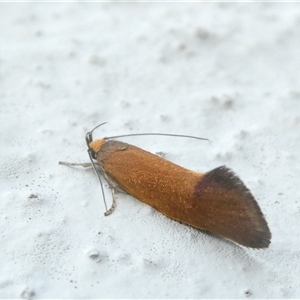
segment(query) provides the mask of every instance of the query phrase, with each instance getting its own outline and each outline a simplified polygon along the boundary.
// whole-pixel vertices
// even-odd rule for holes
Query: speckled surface
[[[0,89],[1,147],[0,166],[1,190],[0,213],[0,298],[296,298],[300,296],[300,244],[299,225],[300,203],[299,181],[300,135],[300,15],[299,4],[267,3],[152,3],[0,3]],[[94,133],[98,137],[137,132],[167,132],[208,137],[210,142],[157,137],[133,137],[125,140],[153,152],[162,152],[166,158],[192,170],[204,172],[225,164],[235,171],[253,193],[266,217],[273,235],[270,248],[259,251],[244,248],[168,219],[150,207],[125,194],[117,193],[117,207],[111,216],[103,217],[104,207],[98,182],[91,169],[69,168],[58,165],[58,161],[88,162],[84,134],[103,121],[109,122]],[[108,201],[111,192],[106,189]]]

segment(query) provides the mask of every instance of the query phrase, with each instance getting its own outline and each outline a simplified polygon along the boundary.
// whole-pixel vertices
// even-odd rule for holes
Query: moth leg
[[[110,215],[114,210],[116,206],[115,194],[115,190],[114,187],[111,186],[110,189],[111,187],[112,195],[112,203],[111,207],[103,214],[106,216]]]
[[[59,161],[60,166],[61,165],[70,166],[68,167],[80,166],[84,168],[88,168],[93,166],[92,165],[91,163],[71,163]]]
[[[106,216],[110,215],[112,213],[116,206],[115,191],[117,188],[118,190],[118,186],[104,171],[103,173],[105,178],[108,184],[110,189],[111,189],[112,195],[112,203],[111,207],[103,214]]]

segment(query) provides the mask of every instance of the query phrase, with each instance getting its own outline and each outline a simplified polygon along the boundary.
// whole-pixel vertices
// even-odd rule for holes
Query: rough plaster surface
[[[1,151],[0,166],[1,190],[0,213],[0,298],[286,298],[300,298],[300,243],[299,226],[300,204],[299,180],[300,134],[300,6],[296,3],[20,3],[0,3],[0,85]],[[88,162],[84,137],[86,133],[102,121],[110,122],[95,133],[98,137],[137,132],[168,132],[208,137],[210,142],[154,137],[129,138],[125,140],[154,152],[163,152],[166,158],[195,171],[208,171],[217,166],[226,165],[234,170],[251,190],[263,210],[273,235],[269,250],[258,251],[243,248],[225,240],[208,235],[169,219],[128,195],[117,193],[117,210],[110,216],[105,218],[100,188],[92,170],[73,169],[58,165],[58,161]],[[105,191],[110,202],[110,190]]]

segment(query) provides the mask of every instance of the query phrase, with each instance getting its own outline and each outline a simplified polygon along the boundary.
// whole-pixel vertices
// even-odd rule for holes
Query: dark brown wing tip
[[[244,246],[255,249],[264,249],[268,248],[271,242],[271,234],[269,230],[267,231],[269,232],[262,234],[266,236],[259,236],[250,243],[245,245]]]
[[[214,187],[218,190],[227,190],[233,192],[238,200],[245,203],[245,217],[251,220],[251,228],[247,227],[247,231],[244,230],[244,234],[237,234],[235,238],[230,236],[229,238],[246,247],[260,249],[268,248],[271,241],[271,232],[258,204],[249,190],[234,172],[225,166],[221,166],[205,174],[202,180],[201,185]],[[243,224],[239,225],[243,227]]]

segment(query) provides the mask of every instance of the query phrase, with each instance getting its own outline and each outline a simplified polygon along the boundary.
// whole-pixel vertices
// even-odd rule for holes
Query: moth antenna
[[[94,130],[103,125],[107,123],[108,122],[104,122],[100,124],[95,127],[89,132],[86,135],[86,143],[88,147],[88,149],[90,149],[89,144],[93,141],[93,137],[92,135]],[[94,152],[92,150],[91,153],[90,153],[93,159],[96,159],[96,156]]]
[[[112,209],[108,210],[104,191],[103,184],[101,178],[101,177],[98,170],[97,169],[93,160],[92,153],[91,154],[92,150],[90,149],[88,149],[88,153],[90,158],[93,169],[96,174],[97,177],[100,184],[102,193],[103,199],[105,206],[106,212],[103,214],[106,216],[111,213],[110,211],[114,210]],[[113,206],[114,204],[114,199],[113,201]]]
[[[209,139],[205,138],[198,137],[194,136],[186,135],[170,134],[160,133],[138,133],[134,134],[128,134],[113,136],[103,138],[106,140],[110,139],[123,137],[136,136],[152,135],[163,136],[181,137],[186,138],[190,138],[200,140],[205,140],[209,141]]]
[[[108,122],[104,122],[100,124],[93,128],[91,132],[89,133],[93,133],[94,130],[103,125],[107,123]]]

